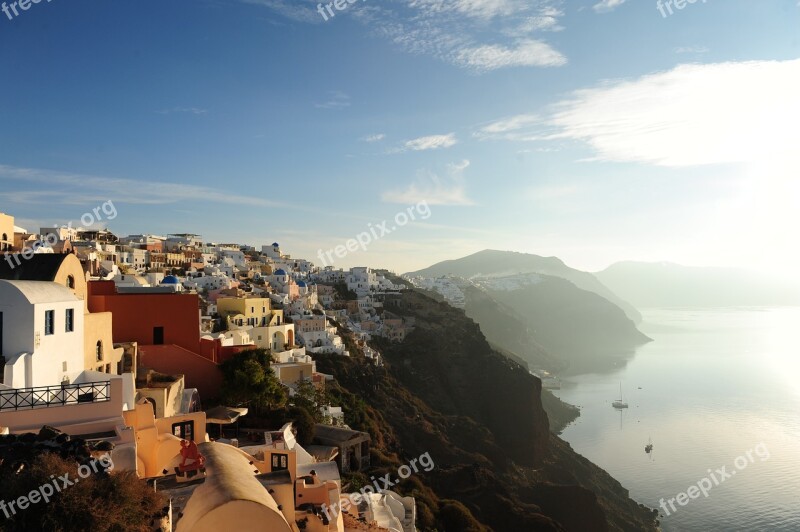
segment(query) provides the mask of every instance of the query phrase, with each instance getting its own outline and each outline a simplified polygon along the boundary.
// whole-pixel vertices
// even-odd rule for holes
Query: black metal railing
[[[81,384],[67,384],[59,386],[53,386],[0,390],[0,411],[27,409],[41,408],[110,401],[110,381]]]

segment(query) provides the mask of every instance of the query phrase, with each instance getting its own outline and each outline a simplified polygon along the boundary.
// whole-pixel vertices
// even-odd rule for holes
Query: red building
[[[168,374],[182,373],[185,377],[187,387],[197,388],[204,397],[216,397],[223,377],[217,366],[221,353],[207,345],[201,349],[199,297],[195,294],[165,293],[118,293],[114,281],[94,281],[88,283],[88,304],[90,312],[113,312],[113,337],[115,342],[137,342],[139,346],[139,366]]]

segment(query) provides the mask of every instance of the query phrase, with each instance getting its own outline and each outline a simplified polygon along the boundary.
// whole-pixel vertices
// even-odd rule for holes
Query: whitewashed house
[[[25,388],[57,385],[63,382],[71,382],[84,371],[84,303],[69,288],[53,282],[0,280],[0,355],[5,356],[4,385],[13,388]]]

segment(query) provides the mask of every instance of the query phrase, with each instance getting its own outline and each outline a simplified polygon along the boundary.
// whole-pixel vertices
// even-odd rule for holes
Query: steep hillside
[[[378,343],[388,367],[376,368],[358,357],[317,356],[319,370],[336,376],[334,395],[346,409],[348,423],[373,435],[373,464],[378,471],[388,471],[410,459],[428,451],[437,465],[432,472],[413,476],[399,488],[418,497],[421,530],[451,530],[600,531],[609,530],[642,531],[657,530],[653,512],[635,503],[613,478],[578,455],[548,430],[548,419],[542,408],[540,381],[515,362],[493,351],[476,324],[460,311],[415,291],[405,291],[401,302],[390,309],[397,314],[416,317],[416,328],[402,344]]]
[[[556,372],[565,368],[567,364],[553,356],[538,342],[527,324],[512,310],[499,303],[485,291],[473,286],[466,286],[463,290],[465,294],[466,304],[464,309],[467,316],[479,324],[482,332],[489,342],[515,354],[527,362],[528,366],[533,369],[543,369]]]
[[[735,269],[688,267],[670,263],[621,262],[595,274],[607,286],[639,307],[694,307],[800,305],[800,288],[796,281],[779,280],[757,273]]]
[[[479,283],[487,295],[511,311],[527,328],[535,340],[555,357],[571,366],[605,365],[612,360],[625,358],[638,346],[650,341],[617,306],[595,293],[578,289],[570,282],[560,278],[542,275],[534,282],[521,283],[515,278],[515,284],[508,286],[507,279],[496,279]]]
[[[619,306],[634,323],[641,322],[641,315],[635,307],[616,294],[590,273],[570,268],[557,258],[507,251],[485,250],[463,258],[441,262],[422,270],[408,274],[430,277],[437,277],[445,275],[452,275],[469,279],[476,277],[503,277],[514,275],[536,273],[557,277],[571,281],[578,288],[595,293]]]

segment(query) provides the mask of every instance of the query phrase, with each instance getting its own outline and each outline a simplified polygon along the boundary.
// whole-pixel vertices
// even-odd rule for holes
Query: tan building
[[[11,251],[14,244],[14,217],[0,212],[0,252]]]
[[[227,320],[228,328],[277,326],[282,325],[284,321],[283,310],[272,309],[270,298],[248,297],[219,297],[217,301],[217,311],[220,316]]]
[[[263,530],[278,532],[304,530],[308,532],[344,532],[344,519],[340,512],[326,512],[326,508],[336,507],[341,499],[341,478],[335,462],[318,462],[296,442],[290,423],[278,431],[269,431],[266,443],[262,439],[260,444],[237,448],[220,441],[199,444],[197,449],[204,459],[205,469],[203,474],[193,479],[184,479],[178,476],[161,478],[156,484],[157,489],[169,497],[176,531]]]
[[[205,412],[181,414],[163,418],[156,418],[150,401],[143,399],[136,404],[134,409],[123,412],[124,424],[134,432],[136,447],[136,471],[139,477],[144,478],[160,477],[171,471],[180,464],[182,446],[180,441],[185,440],[198,444],[207,441],[206,418]]]
[[[143,374],[138,374],[136,383],[137,396],[142,397],[150,403],[157,418],[170,417],[181,414],[185,388],[185,380],[183,375],[167,375],[151,370]],[[188,411],[192,411],[191,405]]]

